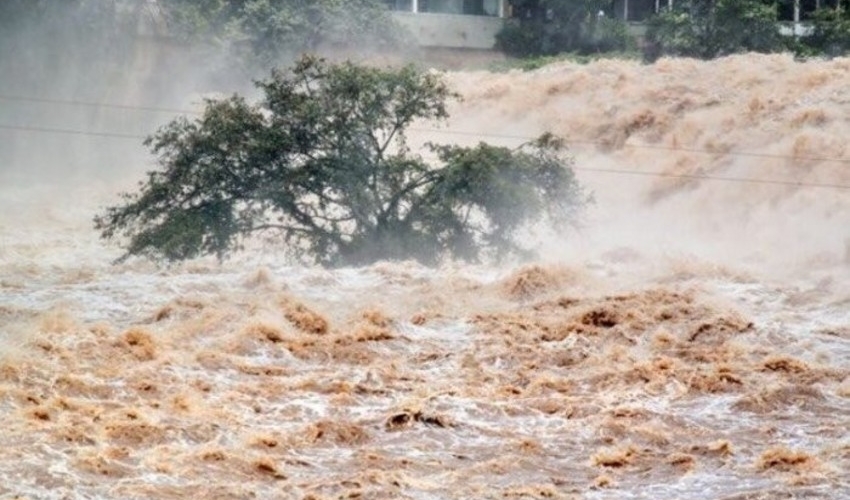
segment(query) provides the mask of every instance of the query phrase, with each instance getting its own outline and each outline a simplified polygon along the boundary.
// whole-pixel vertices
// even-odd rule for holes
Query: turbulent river
[[[579,228],[565,235],[541,235],[539,260],[496,267],[446,265],[435,270],[404,261],[353,269],[325,270],[290,265],[275,246],[263,244],[222,264],[204,259],[162,268],[138,259],[111,265],[121,250],[98,239],[90,219],[122,189],[132,188],[146,166],[119,168],[139,153],[110,144],[117,171],[62,174],[4,168],[0,193],[0,498],[431,498],[717,499],[850,498],[850,149],[850,60],[798,62],[787,56],[744,55],[707,62],[663,59],[652,65],[618,61],[552,65],[530,73],[455,72],[445,76],[462,97],[445,126],[418,125],[411,140],[472,144],[480,140],[512,146],[549,129],[570,141],[578,178],[595,196]]]

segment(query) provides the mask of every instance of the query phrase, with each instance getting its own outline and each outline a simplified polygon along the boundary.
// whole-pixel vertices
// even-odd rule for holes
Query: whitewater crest
[[[407,261],[329,271],[288,265],[279,249],[264,243],[222,264],[202,259],[162,268],[140,259],[109,265],[120,250],[102,243],[91,227],[91,216],[139,178],[137,169],[109,177],[69,176],[60,184],[31,176],[12,176],[0,186],[0,473],[2,498],[453,498],[843,498],[849,496],[850,444],[850,325],[847,256],[850,174],[847,170],[848,59],[800,62],[786,56],[741,55],[708,62],[664,59],[650,66],[624,60],[558,64],[527,73],[452,72],[445,75],[462,97],[444,128],[416,127],[410,141],[519,143],[548,129],[569,140],[579,178],[596,196],[579,230],[540,238],[541,256],[537,262],[498,267],[454,264],[433,270]]]

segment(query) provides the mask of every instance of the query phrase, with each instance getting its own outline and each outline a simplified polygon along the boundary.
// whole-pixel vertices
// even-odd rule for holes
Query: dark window
[[[499,16],[499,0],[419,0],[418,7],[419,12],[454,14]]]
[[[387,5],[390,10],[411,12],[413,7],[412,0],[385,0]]]
[[[794,21],[794,0],[779,0],[778,5],[778,18],[782,21]],[[806,20],[811,18],[811,16],[817,8],[819,3],[826,3],[822,0],[819,2],[816,0],[800,0],[800,20]]]
[[[655,13],[655,0],[614,0],[611,7],[610,12],[606,10],[605,15],[611,14],[614,18],[634,22],[641,22],[646,20]],[[662,4],[666,6],[667,0],[662,0]],[[626,10],[626,1],[628,2],[628,7]]]

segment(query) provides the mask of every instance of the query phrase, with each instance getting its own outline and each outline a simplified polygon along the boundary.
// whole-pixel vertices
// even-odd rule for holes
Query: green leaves
[[[652,49],[646,54],[650,60],[664,55],[695,57],[706,59],[745,51],[766,52],[780,51],[785,47],[777,26],[778,16],[775,3],[767,4],[760,0],[688,0],[675,3],[673,10],[666,10],[650,19],[647,32],[648,46]]]
[[[567,52],[572,52],[583,55],[603,52],[620,51],[632,48],[634,42],[628,31],[626,23],[616,19],[604,17],[600,19],[598,13],[611,8],[611,0],[510,0],[515,16],[507,21],[496,37],[498,47],[509,55],[520,57],[551,55]]]
[[[823,55],[834,57],[847,54],[850,50],[850,10],[846,7],[838,8],[825,7],[816,11],[812,17],[812,32],[809,36],[801,37],[798,41],[802,47],[798,48],[798,52],[807,52],[817,55]]]
[[[437,76],[407,67],[393,70],[364,67],[346,63],[332,66],[317,58],[303,57],[289,72],[273,72],[271,79],[256,83],[266,97],[254,106],[238,96],[209,102],[203,116],[193,122],[178,118],[146,141],[163,168],[149,173],[139,192],[124,195],[125,204],[109,208],[94,221],[104,238],[128,237],[127,253],[174,261],[211,253],[222,259],[254,232],[276,233],[296,257],[325,265],[358,265],[381,259],[413,259],[432,264],[445,257],[480,260],[527,252],[516,240],[518,230],[541,219],[558,225],[570,222],[587,200],[576,183],[559,139],[549,135],[515,150],[480,143],[477,147],[431,146],[439,161],[432,166],[409,151],[404,134],[408,126],[417,119],[439,120],[447,117],[446,101],[456,97]]]
[[[326,48],[336,49],[353,46],[385,49],[397,46],[403,41],[402,30],[390,16],[385,4],[379,0],[204,0],[199,2],[188,0],[162,0],[176,34],[185,38],[206,40],[229,46],[233,52],[233,62],[241,63],[249,68],[274,66],[285,60],[294,58],[300,54]]]
[[[431,204],[451,207],[450,213],[441,213],[442,219],[452,219],[448,225],[443,221],[431,221],[435,225],[443,225],[454,232],[443,244],[451,252],[472,260],[479,260],[484,252],[489,257],[499,258],[512,253],[525,253],[529,250],[518,245],[515,237],[518,230],[542,218],[559,227],[575,220],[575,210],[589,201],[578,186],[569,167],[573,162],[561,153],[560,144],[551,136],[546,135],[515,150],[481,143],[473,148],[442,146],[436,148],[441,161],[445,164],[441,181],[435,184],[434,198]],[[461,242],[462,248],[453,248],[455,240]]]

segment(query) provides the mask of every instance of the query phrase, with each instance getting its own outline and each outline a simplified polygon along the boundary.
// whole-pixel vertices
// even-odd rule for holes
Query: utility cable
[[[48,133],[68,135],[89,136],[115,138],[139,140],[145,139],[145,136],[120,133],[89,131],[56,128],[27,126],[16,126],[0,124],[0,129],[7,130]]]
[[[714,155],[766,158],[771,159],[783,159],[801,161],[814,161],[844,163],[850,163],[850,158],[839,158],[792,156],[773,153],[763,153],[743,151],[721,151],[673,146],[638,144],[624,144],[618,146],[624,148],[657,150]],[[491,133],[464,131],[444,129],[410,127],[410,130],[425,132],[439,133],[451,135],[486,137],[512,139],[530,141],[538,137],[509,134]],[[610,142],[588,140],[568,139],[564,141],[569,144],[580,144],[607,147],[611,147]]]
[[[850,190],[850,185],[846,185],[827,183],[818,183],[769,179],[738,177],[729,177],[708,175],[692,174],[679,174],[633,170],[601,168],[587,167],[580,167],[572,166],[572,170],[581,171],[607,173],[621,175],[627,175],[684,179],[718,181],[738,183],[763,184],[778,185],[796,187],[841,189],[844,190]]]
[[[40,98],[8,95],[0,94],[0,100],[16,102],[24,102],[76,106],[86,107],[107,108],[126,110],[135,110],[151,112],[177,114],[203,114],[199,111],[173,108],[167,108],[152,106],[131,105],[123,104],[97,102]]]
[[[850,185],[845,185],[829,183],[818,183],[757,178],[731,177],[691,174],[679,174],[633,170],[573,166],[572,170],[620,175],[644,176],[744,183],[777,185],[796,187],[841,189],[850,191]],[[0,130],[8,130],[32,132],[138,140],[144,140],[145,136],[121,133],[88,131],[58,128],[27,126],[9,125],[0,124]],[[497,134],[477,133],[465,131],[418,128],[411,128],[410,130],[482,137],[497,137],[532,141],[533,137],[509,134]],[[850,163],[850,159],[792,157],[780,155],[742,152],[734,153],[723,153],[729,155],[764,157],[770,158]],[[624,147],[631,147],[679,151],[704,152],[708,151],[658,146],[624,145]],[[573,144],[605,145],[597,141],[566,141]],[[116,105],[112,107],[120,107],[130,109],[144,109],[133,106],[122,106]],[[165,111],[165,108],[149,108],[159,111]],[[95,103],[80,103],[86,105]]]
[[[842,163],[850,163],[850,158],[807,157],[786,155],[774,153],[764,153],[745,151],[720,151],[696,148],[642,144],[623,144],[619,147],[635,149],[643,149],[700,154],[733,156],[804,161],[812,161]],[[53,104],[92,107],[97,107],[177,114],[186,114],[201,115],[202,111],[184,109],[85,101],[38,98],[0,94],[0,100]],[[412,131],[460,136],[499,138],[527,141],[535,140],[537,137],[515,134],[489,133],[470,131],[434,128],[430,127],[408,127]],[[610,147],[610,143],[602,141],[584,140],[567,140],[568,144],[585,144],[606,147]],[[11,129],[15,127],[2,124],[0,128]],[[109,133],[91,133],[97,135],[109,136]],[[74,132],[57,132],[53,130],[44,130],[56,133],[76,133]],[[38,127],[28,127],[34,131]],[[115,134],[122,138],[125,134]]]
[[[818,188],[850,189],[850,185],[845,185],[826,183],[816,183],[767,179],[713,176],[692,174],[676,174],[660,172],[650,172],[635,170],[597,168],[591,167],[582,167],[572,166],[572,170],[623,175],[629,175],[716,181],[764,184]],[[54,128],[4,125],[0,124],[0,129],[33,132],[38,132],[62,134],[138,140],[145,139],[145,136],[119,133],[84,131],[78,130]]]

